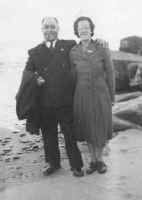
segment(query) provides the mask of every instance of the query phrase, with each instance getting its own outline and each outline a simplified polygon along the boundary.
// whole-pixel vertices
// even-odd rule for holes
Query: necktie
[[[53,49],[53,41],[51,41],[50,44],[50,49]]]

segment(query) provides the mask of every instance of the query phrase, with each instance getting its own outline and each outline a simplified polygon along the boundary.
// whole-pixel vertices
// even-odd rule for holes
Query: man
[[[45,17],[42,21],[42,30],[44,38],[44,42],[29,51],[29,57],[25,69],[34,73],[38,74],[37,83],[39,87],[40,93],[39,102],[41,122],[41,127],[44,146],[45,158],[45,162],[48,162],[48,168],[44,172],[45,175],[49,175],[54,173],[61,167],[60,162],[60,155],[58,143],[58,134],[57,127],[59,123],[64,136],[67,154],[73,175],[79,177],[83,176],[84,174],[82,170],[83,164],[80,152],[77,146],[76,140],[73,135],[73,115],[72,111],[73,99],[73,95],[74,85],[71,74],[70,69],[69,53],[71,49],[75,44],[75,41],[59,40],[58,38],[59,26],[58,22],[56,18],[51,18]]]
[[[79,177],[85,175],[82,169],[83,165],[81,154],[77,146],[77,143],[74,137],[73,122],[73,108],[72,110],[73,102],[74,84],[72,74],[70,68],[69,53],[71,49],[76,43],[74,40],[58,40],[59,26],[57,18],[45,17],[42,21],[42,31],[44,38],[44,42],[29,51],[29,56],[23,75],[22,83],[17,95],[17,114],[19,119],[27,119],[27,130],[32,133],[38,133],[40,128],[41,130],[43,139],[45,156],[45,160],[48,164],[47,168],[44,172],[45,175],[49,175],[54,173],[61,167],[60,162],[60,155],[58,143],[58,131],[57,129],[59,123],[64,137],[65,141],[65,145],[70,166],[74,176]],[[34,91],[30,91],[32,87]]]

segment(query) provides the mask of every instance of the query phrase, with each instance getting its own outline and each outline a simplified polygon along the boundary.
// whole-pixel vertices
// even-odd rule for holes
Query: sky
[[[94,38],[100,38],[109,42],[110,49],[118,49],[121,38],[126,37],[131,35],[135,35],[142,36],[142,5],[141,0],[76,0],[23,0],[0,0],[0,43],[6,43],[18,45],[23,44],[39,43],[43,40],[41,30],[41,21],[44,16],[54,16],[58,18],[60,25],[60,38],[71,39],[78,39],[74,36],[73,29],[73,23],[77,17],[82,16],[82,15],[91,17],[94,22],[96,27],[95,32]]]

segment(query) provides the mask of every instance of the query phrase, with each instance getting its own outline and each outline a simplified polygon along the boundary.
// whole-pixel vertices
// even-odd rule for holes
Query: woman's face
[[[91,30],[90,23],[86,20],[81,20],[83,21],[79,21],[78,26],[78,33],[81,40],[89,40],[91,37]]]

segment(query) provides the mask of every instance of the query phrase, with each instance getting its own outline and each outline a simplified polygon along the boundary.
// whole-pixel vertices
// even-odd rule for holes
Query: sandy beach
[[[120,131],[116,137],[115,136],[104,153],[104,158],[108,166],[108,172],[102,176],[96,173],[90,176],[85,175],[84,177],[78,179],[72,176],[69,167],[68,162],[64,148],[64,141],[61,135],[59,136],[62,161],[62,169],[54,175],[50,177],[44,177],[42,173],[45,165],[44,160],[43,146],[41,136],[33,136],[25,132],[24,121],[18,122],[15,111],[15,97],[19,84],[24,65],[25,57],[18,56],[15,61],[10,51],[5,53],[8,59],[4,59],[2,55],[3,60],[0,64],[0,90],[1,94],[0,103],[0,113],[1,111],[0,120],[0,199],[5,200],[42,200],[46,199],[69,200],[105,200],[142,200],[142,194],[141,188],[142,182],[141,172],[142,164],[142,135],[141,130],[137,130],[133,129],[121,132]],[[85,144],[79,144],[82,152],[85,165],[84,168],[86,168],[89,162],[88,151]]]
[[[126,130],[128,131],[118,133],[120,134],[112,140],[109,145],[110,151],[105,153],[104,154],[104,158],[108,166],[108,172],[103,175],[98,174],[97,172],[92,175],[88,176],[87,175],[82,178],[77,178],[73,177],[69,169],[68,162],[64,153],[62,153],[62,169],[55,174],[49,177],[43,177],[42,172],[44,166],[43,153],[41,149],[36,152],[25,153],[21,156],[19,160],[17,160],[7,163],[1,168],[1,172],[3,176],[3,182],[1,179],[1,186],[0,199],[7,200],[18,200],[19,198],[22,200],[36,200],[53,199],[64,200],[68,199],[71,200],[75,199],[80,200],[105,200],[103,199],[112,200],[142,200],[142,195],[141,188],[142,182],[141,171],[142,163],[141,159],[142,155],[142,145],[141,147],[142,136],[141,132],[137,130]],[[82,146],[83,157],[85,162],[85,167],[87,167],[88,159],[88,154],[86,148]]]

